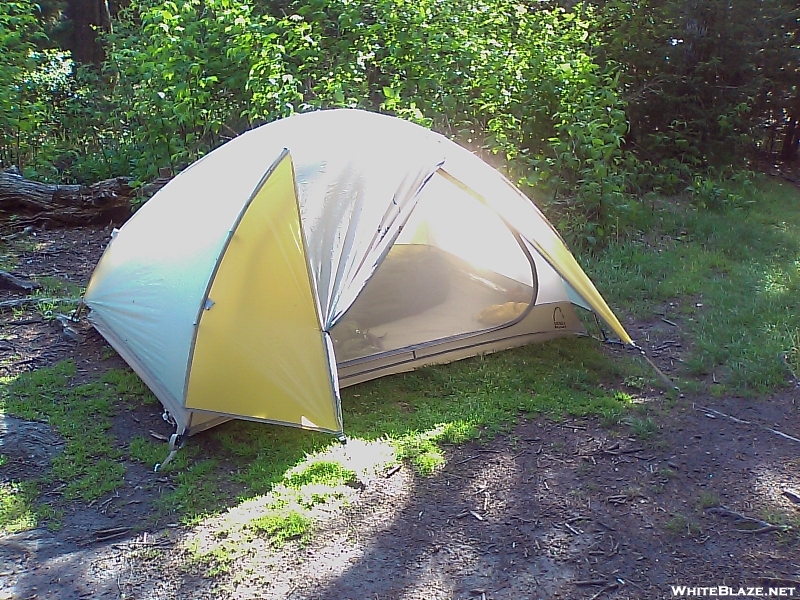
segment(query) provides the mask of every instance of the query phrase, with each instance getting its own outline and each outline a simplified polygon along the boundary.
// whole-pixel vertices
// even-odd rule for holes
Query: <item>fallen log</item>
[[[47,184],[26,179],[13,170],[0,171],[0,221],[13,222],[14,225],[39,225],[46,224],[66,226],[76,226],[94,224],[123,223],[131,214],[131,199],[137,194],[129,184],[130,179],[121,177],[104,180],[89,186]]]
[[[5,271],[0,270],[0,289],[29,292],[42,288],[41,284],[24,278],[18,277]]]

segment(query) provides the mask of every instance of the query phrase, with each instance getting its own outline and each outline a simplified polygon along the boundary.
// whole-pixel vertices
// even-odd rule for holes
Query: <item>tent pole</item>
[[[600,340],[603,342],[608,342],[609,340],[607,335],[598,317],[596,312],[592,311],[592,314],[596,323],[599,332],[602,339]]]

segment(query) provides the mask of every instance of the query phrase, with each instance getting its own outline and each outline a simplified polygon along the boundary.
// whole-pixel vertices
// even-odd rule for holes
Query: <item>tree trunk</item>
[[[797,147],[797,121],[791,118],[784,129],[784,137],[781,149],[780,158],[783,160],[790,160],[796,157],[798,148]]]
[[[800,140],[800,128],[798,125],[798,118],[800,118],[800,91],[798,91],[791,105],[787,110],[789,113],[783,136],[784,137],[780,154],[780,158],[784,160],[791,160],[797,157],[798,151],[798,143]]]
[[[0,221],[13,222],[17,225],[34,224],[52,224],[66,226],[79,226],[91,224],[123,223],[131,214],[131,200],[135,195],[126,178],[117,178],[105,180],[89,186],[46,184],[25,179],[12,171],[0,172]]]
[[[70,42],[70,48],[73,58],[78,62],[84,64],[101,64],[105,57],[104,49],[97,39],[97,30],[109,32],[111,28],[110,13],[107,0],[67,0],[67,15],[72,25],[72,34]]]

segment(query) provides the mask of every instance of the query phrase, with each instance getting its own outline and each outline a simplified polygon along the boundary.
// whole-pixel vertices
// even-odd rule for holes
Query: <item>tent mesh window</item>
[[[508,227],[493,211],[473,196],[438,173],[425,185],[417,205],[394,245],[351,307],[331,330],[338,363],[434,342],[464,334],[479,332],[514,322],[535,299],[534,279],[529,259]]]

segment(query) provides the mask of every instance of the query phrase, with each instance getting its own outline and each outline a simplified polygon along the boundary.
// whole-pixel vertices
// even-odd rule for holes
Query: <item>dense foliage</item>
[[[508,2],[504,0],[295,0],[291,2],[223,0],[132,0],[114,16],[113,33],[96,30],[104,49],[104,63],[79,66],[46,35],[48,20],[29,2],[0,2],[0,160],[38,178],[86,181],[124,173],[145,181],[167,166],[175,172],[228,139],[253,126],[300,111],[330,107],[358,107],[390,113],[424,124],[458,140],[504,169],[534,195],[546,200],[579,240],[593,245],[640,205],[632,199],[649,188],[672,193],[686,188],[702,198],[724,196],[706,175],[709,168],[734,161],[757,145],[770,151],[798,117],[798,8],[785,0],[732,3],[720,0],[613,0],[572,4]],[[796,147],[796,136],[788,136],[788,146]]]

